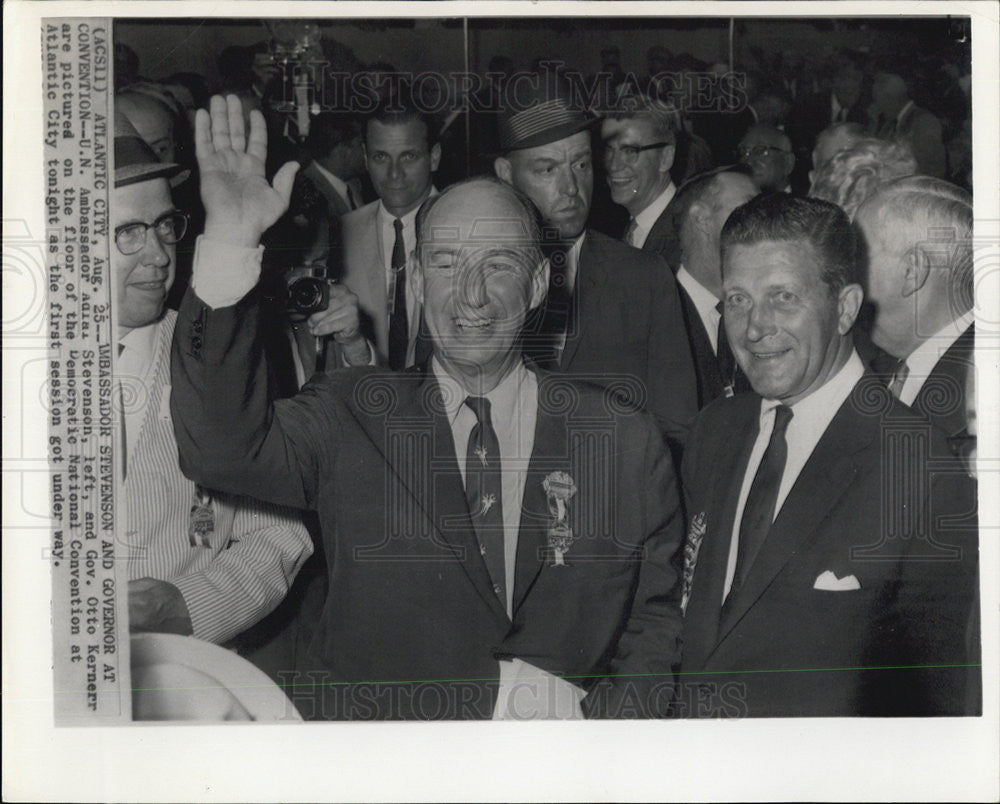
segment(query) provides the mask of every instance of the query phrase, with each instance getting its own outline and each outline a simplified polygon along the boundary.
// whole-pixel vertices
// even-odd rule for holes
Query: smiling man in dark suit
[[[727,714],[704,707],[705,700],[740,701],[739,714],[752,716],[955,715],[975,712],[978,634],[969,632],[977,606],[977,545],[974,489],[931,424],[892,398],[882,382],[866,372],[853,347],[850,331],[862,302],[856,238],[842,210],[823,201],[776,195],[758,197],[736,210],[723,228],[722,247],[726,326],[733,349],[755,392],[717,401],[699,416],[685,459],[683,478],[690,524],[686,556],[683,679],[676,712],[682,717]]]
[[[663,715],[673,692],[673,667],[679,660],[679,574],[674,563],[683,533],[672,463],[651,416],[624,405],[614,393],[526,367],[519,346],[524,318],[545,296],[548,266],[539,249],[537,212],[523,195],[491,177],[459,183],[425,204],[416,220],[415,284],[434,346],[427,369],[394,374],[369,367],[316,377],[292,400],[269,401],[253,291],[258,237],[287,201],[289,176],[279,172],[274,189],[263,179],[264,128],[255,115],[247,146],[236,99],[213,98],[211,118],[200,110],[196,129],[203,191],[209,218],[175,338],[173,411],[184,471],[226,487],[319,512],[330,576],[329,593],[300,675],[289,677],[294,700],[307,716],[344,719],[506,718]],[[348,360],[364,361],[368,348],[359,332],[356,297],[340,288],[322,324],[340,341]]]
[[[605,386],[612,386],[654,414],[675,455],[679,456],[697,409],[694,369],[687,344],[675,279],[664,261],[587,228],[593,188],[591,129],[597,121],[589,117],[564,86],[541,79],[533,86],[528,83],[518,95],[519,106],[503,110],[499,118],[502,154],[493,165],[497,176],[527,195],[540,211],[548,227],[551,276],[544,309],[526,328],[525,352],[541,365]]]

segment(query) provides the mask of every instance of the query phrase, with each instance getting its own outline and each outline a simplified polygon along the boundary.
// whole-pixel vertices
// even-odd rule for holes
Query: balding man
[[[751,167],[754,180],[762,192],[791,192],[790,178],[795,165],[795,157],[789,137],[777,128],[763,124],[758,124],[751,127],[743,137],[737,149],[737,154],[741,162]]]
[[[699,410],[720,396],[729,396],[748,388],[745,376],[739,369],[726,337],[722,315],[723,288],[721,270],[720,237],[723,225],[733,210],[757,195],[759,191],[752,179],[750,167],[738,164],[702,173],[686,182],[676,196],[673,211],[680,236],[681,258],[677,280],[698,382]]]
[[[545,298],[549,265],[540,252],[537,213],[524,196],[496,179],[470,179],[424,202],[415,221],[414,280],[434,349],[427,368],[397,374],[370,368],[316,376],[295,398],[280,403],[269,400],[254,297],[256,241],[287,202],[289,180],[280,173],[274,189],[263,180],[264,126],[256,112],[246,141],[238,99],[213,98],[211,118],[199,111],[196,141],[210,224],[200,242],[194,287],[182,306],[174,349],[175,389],[173,400],[182,464],[194,477],[318,512],[330,571],[329,592],[303,672],[291,685],[298,708],[310,717],[375,719],[507,718],[662,715],[673,691],[672,665],[679,659],[678,576],[672,563],[683,532],[671,461],[653,421],[600,389],[533,369],[521,360],[520,336],[525,317]],[[349,356],[368,354],[359,330],[356,300],[345,296],[335,328]]]
[[[975,438],[969,434],[970,407],[974,411],[973,400],[967,400],[968,375],[973,372],[974,341],[972,228],[973,212],[971,197],[958,187],[933,177],[911,176],[883,185],[858,210],[855,218],[868,244],[868,295],[875,308],[871,332],[873,342],[897,361],[889,379],[893,395],[929,418],[944,431],[955,454],[968,454],[975,446]]]

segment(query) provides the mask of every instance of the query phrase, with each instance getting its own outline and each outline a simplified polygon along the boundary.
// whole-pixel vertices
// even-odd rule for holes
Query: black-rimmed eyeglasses
[[[152,229],[162,244],[172,245],[177,243],[183,238],[188,226],[188,214],[175,210],[162,215],[150,224],[143,222],[134,222],[117,227],[114,234],[115,243],[120,253],[127,256],[135,254],[142,250],[147,241],[148,230]]]
[[[626,145],[618,146],[605,146],[604,155],[604,162],[609,163],[617,156],[625,163],[631,165],[636,163],[641,152],[666,147],[672,143],[666,142],[657,142],[641,146]]]

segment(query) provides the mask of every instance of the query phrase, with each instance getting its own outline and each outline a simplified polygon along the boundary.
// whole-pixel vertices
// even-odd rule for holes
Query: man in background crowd
[[[911,176],[881,186],[858,211],[856,221],[864,235],[868,251],[868,295],[875,308],[871,331],[872,341],[893,359],[875,367],[887,377],[893,395],[931,420],[949,437],[949,443],[955,455],[968,455],[976,446],[968,424],[975,411],[974,399],[968,399],[969,375],[974,372],[975,331],[973,305],[972,201],[966,192],[944,181],[924,176]]]
[[[680,452],[697,409],[694,373],[675,281],[664,261],[586,228],[593,188],[591,129],[596,122],[570,104],[564,88],[554,81],[542,81],[523,94],[521,107],[507,109],[500,117],[500,140],[504,155],[495,159],[495,174],[530,197],[549,226],[546,244],[552,268],[545,306],[526,329],[525,351],[541,365],[619,390],[654,414],[676,455]]]
[[[872,88],[872,104],[869,110],[871,134],[881,139],[896,140],[906,143],[913,153],[918,165],[919,173],[943,179],[946,175],[947,162],[946,149],[943,141],[941,122],[929,111],[915,104],[911,96],[908,70],[887,62],[881,66],[875,76]]]
[[[297,514],[258,501],[221,492],[186,480],[177,464],[177,447],[170,418],[170,345],[177,314],[163,308],[174,277],[175,245],[186,234],[186,217],[173,206],[168,179],[180,170],[179,165],[160,162],[120,111],[115,118],[115,184],[111,201],[114,242],[112,253],[118,345],[116,384],[122,411],[122,463],[125,497],[124,526],[119,539],[127,550],[129,623],[132,631],[162,631],[186,634],[217,643],[228,642],[269,613],[282,600],[302,564],[312,552],[312,543]]]
[[[795,164],[795,157],[789,137],[783,132],[769,125],[758,124],[751,127],[740,141],[737,151],[740,161],[752,168],[754,181],[762,192],[791,192],[790,178]]]
[[[746,165],[739,164],[706,172],[689,180],[679,191],[673,204],[676,226],[680,236],[681,258],[676,276],[698,383],[699,410],[720,396],[729,396],[749,388],[744,374],[740,371],[727,339],[723,323],[723,296],[720,245],[722,227],[732,211],[758,194],[758,190],[751,177],[751,171]]]
[[[397,97],[386,98],[364,124],[364,154],[368,172],[378,196],[377,200],[343,216],[344,264],[343,282],[358,296],[364,333],[375,345],[379,361],[398,371],[426,359],[427,354],[419,338],[421,311],[412,283],[408,281],[407,262],[416,242],[414,222],[419,206],[435,192],[433,177],[441,158],[441,148],[437,140],[437,120]]]
[[[676,191],[670,173],[675,153],[674,114],[664,103],[643,96],[631,95],[622,99],[618,108],[602,121],[601,128],[606,178],[613,202],[627,208],[630,218],[623,239],[627,244],[661,256],[671,266],[677,262],[677,237],[667,208]]]

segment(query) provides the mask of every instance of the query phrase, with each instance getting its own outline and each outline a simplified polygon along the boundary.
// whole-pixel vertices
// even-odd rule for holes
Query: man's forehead
[[[799,275],[803,278],[817,274],[820,266],[817,252],[811,242],[803,238],[796,239],[765,240],[749,243],[735,243],[726,248],[724,255],[724,263],[729,267],[754,267],[754,275],[778,272]]]
[[[650,133],[653,127],[651,121],[643,117],[632,117],[616,120],[610,119],[605,121],[602,127],[602,137],[605,142],[618,138],[632,136],[641,136],[646,133]]]
[[[452,191],[433,206],[424,224],[424,243],[442,246],[454,244],[465,245],[502,243],[506,244],[527,243],[531,241],[531,227],[524,210],[503,192],[502,188],[487,185],[463,188]]]
[[[591,146],[590,134],[587,130],[551,143],[530,148],[522,149],[512,152],[511,157],[524,159],[545,158],[560,158],[567,153],[589,151]]]
[[[160,177],[114,188],[112,195],[112,217],[116,220],[127,220],[153,212],[157,214],[171,210],[173,206],[169,185],[167,179]]]

